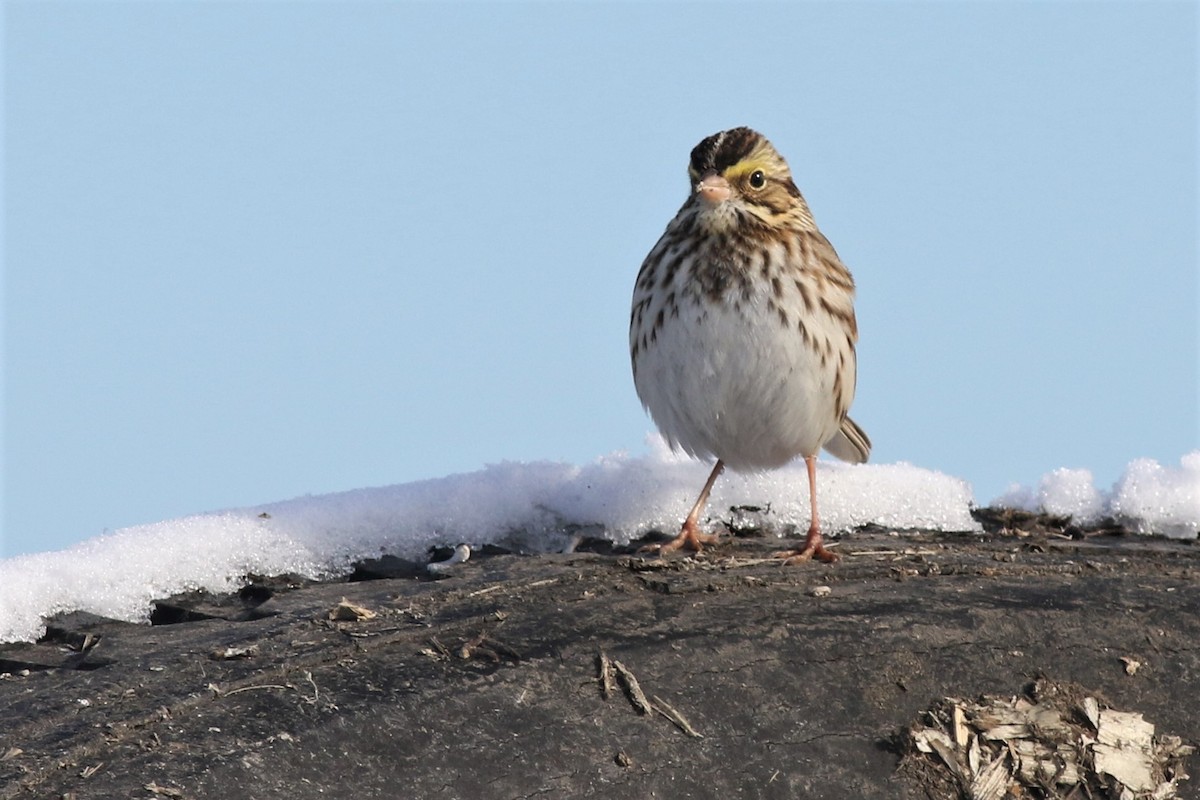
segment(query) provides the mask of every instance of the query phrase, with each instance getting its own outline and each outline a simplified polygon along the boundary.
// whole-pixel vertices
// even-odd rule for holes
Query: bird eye
[[[750,175],[749,181],[751,188],[760,189],[764,187],[766,182],[765,173],[761,170],[757,170]]]

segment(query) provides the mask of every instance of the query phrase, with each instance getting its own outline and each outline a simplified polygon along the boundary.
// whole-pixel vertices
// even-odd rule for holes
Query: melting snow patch
[[[344,573],[355,560],[387,554],[420,559],[432,545],[481,545],[502,540],[535,550],[560,550],[579,529],[623,543],[654,530],[675,532],[709,473],[710,465],[674,455],[657,439],[649,456],[610,455],[583,466],[560,463],[502,463],[471,473],[393,486],[306,497],[249,508],[195,516],[123,529],[59,552],[22,556],[0,561],[0,641],[29,640],[42,635],[46,617],[78,610],[127,621],[148,621],[152,602],[186,590],[221,592],[237,589],[248,574],[294,573],[315,578]],[[896,528],[924,528],[949,531],[978,529],[970,516],[971,488],[959,479],[905,464],[856,466],[822,463],[819,468],[820,506],[824,528],[831,533],[869,523]],[[723,474],[708,505],[713,518],[722,518],[736,505],[769,506],[776,525],[806,528],[809,514],[806,474],[802,463],[766,474]]]
[[[1043,476],[1036,490],[1025,486],[1015,486],[994,501],[993,505],[1072,518],[1079,524],[1091,524],[1105,518],[1111,518],[1140,533],[1154,533],[1179,538],[1195,538],[1200,532],[1200,451],[1194,451],[1182,457],[1179,468],[1166,467],[1151,459],[1139,459],[1130,463],[1111,491],[1104,492],[1095,488],[1091,472],[1087,470],[1058,469]]]
[[[190,590],[221,592],[237,589],[249,574],[295,574],[322,578],[346,572],[353,562],[385,554],[419,559],[434,545],[514,543],[530,550],[559,550],[581,531],[622,544],[652,531],[675,532],[712,466],[673,454],[655,437],[649,456],[610,455],[583,466],[560,463],[500,463],[476,472],[399,485],[316,496],[126,528],[59,552],[22,556],[0,561],[0,642],[38,638],[48,617],[77,610],[128,621],[147,621],[153,600]],[[819,503],[824,530],[832,533],[870,524],[896,529],[979,530],[971,515],[972,496],[970,486],[960,479],[907,464],[850,466],[822,462],[819,467]],[[1096,492],[1087,471],[1060,470],[1046,477],[1037,491],[1022,489],[1002,500],[1086,518],[1113,514],[1138,529],[1195,536],[1200,515],[1200,453],[1192,453],[1174,470],[1149,461],[1134,462],[1111,493]],[[807,478],[802,462],[783,469],[757,474],[726,473],[718,481],[709,504],[709,527],[738,506],[768,507],[777,530],[806,529],[809,516]]]

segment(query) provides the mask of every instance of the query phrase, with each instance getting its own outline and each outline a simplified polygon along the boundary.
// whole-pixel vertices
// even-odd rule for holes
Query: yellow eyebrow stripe
[[[748,175],[758,170],[762,170],[765,173],[769,174],[769,163],[764,160],[756,159],[746,159],[726,169],[722,176],[731,182]]]

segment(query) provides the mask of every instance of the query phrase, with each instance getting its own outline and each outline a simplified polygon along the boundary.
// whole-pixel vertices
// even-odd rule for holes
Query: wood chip
[[[1093,697],[1085,697],[1081,704],[1084,714],[1089,721],[1094,731],[1099,728],[1099,708],[1097,700]]]
[[[347,598],[343,597],[341,601],[329,612],[328,618],[333,621],[347,621],[354,622],[373,619],[377,617],[377,613],[366,608],[350,602]]]
[[[1006,756],[1002,755],[984,768],[970,784],[970,800],[1001,800],[1007,794],[1012,777]]]
[[[638,714],[646,715],[653,711],[653,707],[643,691],[633,673],[619,661],[613,659],[611,663],[621,684],[625,687],[627,695]]]
[[[1032,730],[1037,730],[1048,735],[1068,734],[1069,730],[1063,722],[1061,714],[1055,709],[1046,705],[1035,705],[1024,699],[1018,699],[1014,702],[995,700],[975,714],[973,722],[976,728],[985,739],[1006,741],[1028,736]]]
[[[1076,800],[1099,796],[1143,800],[1175,800],[1179,782],[1186,779],[1184,759],[1195,750],[1178,736],[1155,736],[1155,727],[1138,713],[1110,710],[1076,686],[1039,681],[1027,696],[985,697],[973,702],[946,697],[922,716],[920,725],[909,730],[914,751],[926,754],[932,763],[943,765],[941,781],[948,777],[958,784],[959,796],[967,800],[1006,800],[1011,796],[1026,796],[1026,788]]]
[[[209,656],[215,660],[233,660],[251,658],[258,655],[258,649],[257,645],[251,645],[240,647],[228,647],[215,650]]]
[[[953,709],[952,714],[952,721],[955,744],[960,748],[967,748],[969,732],[966,723],[965,713],[960,705],[956,704]]]
[[[934,740],[941,740],[947,745],[951,745],[951,740],[944,732],[930,728],[923,728],[913,733],[913,737],[914,743],[920,752],[927,753],[934,753]]]
[[[970,779],[958,759],[949,737],[942,737],[929,741],[933,750],[947,766],[962,785],[966,785]]]
[[[924,728],[914,733],[914,742],[920,752],[936,754],[951,771],[961,781],[965,779],[963,768],[955,755],[953,742],[949,735],[939,730],[928,728]]]
[[[1097,742],[1093,748],[1096,770],[1114,778],[1134,792],[1150,791],[1157,787],[1153,777],[1153,745],[1154,725],[1145,721],[1140,713],[1120,712],[1107,709],[1100,712]]]

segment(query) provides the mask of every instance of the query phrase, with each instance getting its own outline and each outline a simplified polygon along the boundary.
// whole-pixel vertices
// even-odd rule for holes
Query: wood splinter
[[[614,673],[624,688],[631,703],[639,715],[647,715],[654,711],[668,720],[690,738],[704,738],[680,712],[660,697],[654,695],[652,703],[647,697],[633,673],[621,662],[611,658],[602,650],[597,653],[598,676],[603,697],[608,700],[613,691],[613,677]]]
[[[611,663],[621,683],[625,688],[631,702],[637,712],[641,715],[647,715],[653,710],[653,706],[647,698],[636,678],[631,671],[620,662],[614,659]]]
[[[684,716],[673,707],[657,696],[653,696],[655,710],[670,721],[683,732],[691,738],[703,738],[702,734],[695,730]]]
[[[612,665],[606,653],[601,650],[598,654],[598,665],[599,677],[603,698],[607,700],[611,697],[613,687],[612,684]]]

